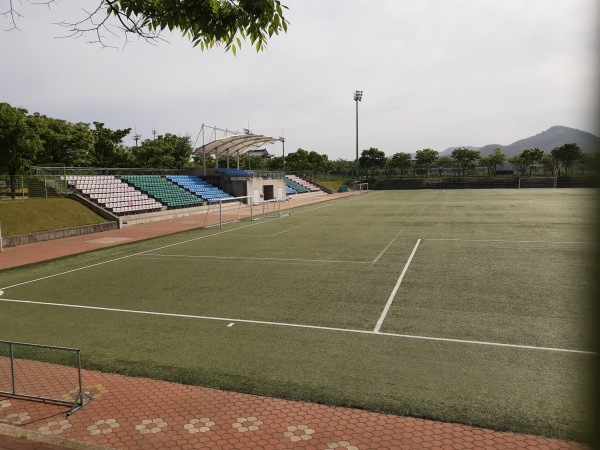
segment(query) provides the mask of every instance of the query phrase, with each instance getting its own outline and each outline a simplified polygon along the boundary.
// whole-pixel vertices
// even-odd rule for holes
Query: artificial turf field
[[[598,192],[590,189],[525,189],[511,190],[381,191],[292,210],[292,214],[277,219],[237,222],[220,229],[201,229],[0,272],[0,339],[81,348],[84,368],[115,372],[264,395],[332,404],[584,441],[588,440],[592,429],[590,414],[591,365],[597,357],[592,344],[592,255],[596,250],[594,212]]]

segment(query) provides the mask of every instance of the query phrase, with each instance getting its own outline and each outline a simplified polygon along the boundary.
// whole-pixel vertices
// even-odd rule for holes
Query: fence
[[[56,175],[51,175],[47,174],[45,175],[30,176],[18,175],[11,177],[7,175],[0,175],[0,198],[20,198],[35,197],[39,198],[62,197],[67,195],[67,187],[66,182]]]
[[[21,398],[41,400],[70,406],[67,417],[93,400],[92,396],[83,391],[80,349],[5,341],[0,341],[0,394],[8,395]]]

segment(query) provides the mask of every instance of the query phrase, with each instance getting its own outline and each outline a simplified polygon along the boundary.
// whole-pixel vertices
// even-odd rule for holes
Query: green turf
[[[592,351],[589,294],[591,253],[598,248],[591,235],[595,225],[590,214],[597,192],[583,189],[379,192],[306,207],[278,220],[236,223],[222,229],[197,230],[0,272],[1,298],[194,316],[174,317],[34,304],[0,302],[0,316],[10,318],[3,322],[0,339],[81,347],[85,367],[266,395],[364,408],[371,410],[473,424],[487,427],[588,441],[591,430],[587,400],[591,387],[590,366],[596,356],[531,347]],[[418,239],[419,245],[378,334],[372,333]],[[529,347],[505,347],[465,341],[520,345]],[[417,339],[401,335],[452,339],[456,341]]]

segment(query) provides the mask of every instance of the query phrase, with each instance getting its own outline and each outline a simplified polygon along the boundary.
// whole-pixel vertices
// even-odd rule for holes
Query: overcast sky
[[[332,159],[354,160],[356,151],[354,90],[365,91],[359,106],[359,150],[375,146],[389,155],[429,148],[441,151],[452,146],[506,144],[541,132],[557,124],[600,134],[595,115],[598,99],[600,26],[598,0],[281,0],[288,7],[289,33],[272,38],[265,52],[258,53],[247,43],[236,56],[219,48],[203,52],[193,48],[187,39],[173,35],[165,36],[169,42],[155,46],[133,39],[123,48],[123,40],[113,40],[117,50],[86,43],[90,38],[63,38],[67,31],[52,23],[66,20],[75,21],[86,16],[81,7],[92,8],[96,0],[63,0],[49,8],[25,3],[16,6],[25,17],[18,19],[19,30],[0,32],[0,101],[70,122],[103,122],[110,128],[133,128],[146,140],[156,133],[189,134],[195,143],[203,124],[240,131],[249,127],[254,133],[286,138],[286,153],[301,148],[328,155]],[[281,144],[266,147],[270,153],[281,155]],[[0,0],[0,11],[8,9],[8,0]],[[0,19],[2,31],[11,26],[6,19]],[[124,143],[134,145],[130,135]]]

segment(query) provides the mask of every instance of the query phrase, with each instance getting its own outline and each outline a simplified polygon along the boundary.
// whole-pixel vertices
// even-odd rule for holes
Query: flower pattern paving
[[[112,374],[84,370],[85,390],[95,397],[93,401],[65,419],[67,407],[0,396],[0,421],[23,429],[109,448],[139,450],[154,448],[185,449],[205,448],[210,449],[345,449],[349,450],[442,448],[455,449],[503,448],[508,449],[588,449],[585,445],[566,441],[495,431],[468,426],[374,413],[364,411],[263,397]],[[74,393],[65,391],[66,396]]]
[[[4,408],[6,408],[12,405],[11,401],[9,400],[0,400],[0,410]]]

